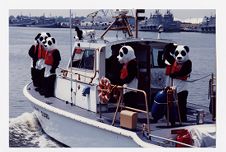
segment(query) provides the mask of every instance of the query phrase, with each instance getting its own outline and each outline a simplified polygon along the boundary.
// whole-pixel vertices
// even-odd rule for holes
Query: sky
[[[22,15],[40,16],[44,14],[46,15],[44,16],[65,16],[63,17],[69,16],[69,10],[65,9],[25,9],[10,9],[9,11],[9,15],[15,15],[13,16]],[[191,18],[202,18],[205,16],[209,16],[217,14],[215,9],[170,9],[176,19],[183,20]],[[79,9],[75,10],[72,10],[73,15],[80,16],[85,16],[90,13],[96,11],[95,9]],[[153,9],[146,9],[145,14],[145,16],[149,17],[151,12],[154,13],[155,10]],[[166,9],[160,9],[160,12],[164,14],[166,11]]]

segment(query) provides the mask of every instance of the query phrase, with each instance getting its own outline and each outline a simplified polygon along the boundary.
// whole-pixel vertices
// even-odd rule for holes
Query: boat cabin
[[[75,42],[72,53],[72,57],[68,64],[67,71],[66,73],[62,73],[61,77],[57,78],[56,93],[57,97],[66,101],[70,102],[75,105],[80,107],[94,112],[98,112],[99,99],[98,94],[98,85],[99,81],[103,76],[109,79],[112,85],[120,85],[117,80],[119,78],[120,72],[122,66],[117,62],[117,58],[119,51],[122,46],[129,45],[134,49],[136,58],[138,65],[138,89],[146,92],[148,100],[148,104],[151,105],[152,96],[158,91],[165,87],[165,64],[163,60],[163,52],[164,48],[168,43],[172,43],[172,41],[166,40],[140,39],[126,39],[128,40],[123,40],[111,42],[107,42],[101,40],[97,42],[87,42],[79,41]],[[145,107],[144,101],[137,101],[137,104],[141,109]],[[66,88],[64,93],[62,91],[62,87]],[[72,82],[67,81],[72,78]],[[72,95],[70,91],[72,87]],[[67,84],[67,87],[64,85]]]

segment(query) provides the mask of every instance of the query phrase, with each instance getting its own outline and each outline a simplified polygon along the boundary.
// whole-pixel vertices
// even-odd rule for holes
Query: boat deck
[[[46,98],[43,96],[41,96],[37,91],[36,92],[31,82],[31,84],[28,85],[27,89],[30,94],[35,98],[44,103],[59,109],[64,110],[70,113],[81,116],[86,118],[105,123],[111,125],[116,107],[116,104],[109,104],[108,107],[108,111],[106,112],[102,112],[100,118],[100,114],[89,111],[73,105],[55,97],[52,97]],[[153,122],[150,119],[150,123],[151,135],[165,138],[170,139],[172,138],[171,130],[173,129],[184,128],[182,127],[192,126],[196,125],[196,116],[194,115],[196,111],[195,109],[199,109],[202,108],[205,112],[205,124],[211,124],[216,123],[212,121],[212,116],[209,112],[207,107],[201,107],[196,105],[190,104],[188,104],[188,120],[185,124],[184,121],[181,126],[177,121],[175,126],[167,126],[167,122],[165,118],[160,119],[157,123]],[[145,124],[147,120],[144,114],[139,113],[138,115],[137,126],[136,130],[132,130],[143,140],[149,142],[157,142],[159,146],[160,145],[165,145],[166,147],[166,143],[162,139],[156,138],[156,140],[149,140],[143,135],[142,126],[144,122]],[[120,127],[119,118],[119,114],[118,112],[115,124],[116,127]]]

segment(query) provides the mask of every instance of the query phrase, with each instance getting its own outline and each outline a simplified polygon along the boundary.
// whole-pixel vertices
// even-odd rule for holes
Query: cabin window
[[[73,55],[72,62],[72,67],[77,68],[92,70],[93,70],[94,66],[94,59],[95,51],[92,49],[85,49],[75,48]]]
[[[164,68],[165,66],[165,65],[163,57],[163,52],[164,54],[163,49],[153,48],[152,51],[152,63],[153,67],[157,67]]]

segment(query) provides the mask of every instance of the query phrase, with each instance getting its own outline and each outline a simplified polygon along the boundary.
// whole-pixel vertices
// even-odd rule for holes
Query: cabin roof
[[[118,40],[114,40],[112,39],[111,41],[99,39],[95,40],[97,41],[92,41],[94,42],[83,40],[85,41],[76,41],[74,45],[74,47],[78,46],[78,42],[79,43],[81,48],[100,48],[113,45],[118,44],[132,42],[138,42],[138,41],[142,42],[159,43],[175,43],[174,41],[165,39],[159,39],[143,38],[132,38],[128,39]]]
[[[174,41],[165,39],[159,39],[145,38],[134,38],[132,39],[128,39],[120,40],[109,42],[109,45],[112,45],[121,43],[134,42],[139,42],[137,41],[143,42],[147,41],[151,42],[155,43],[153,42],[166,43],[176,43]]]

